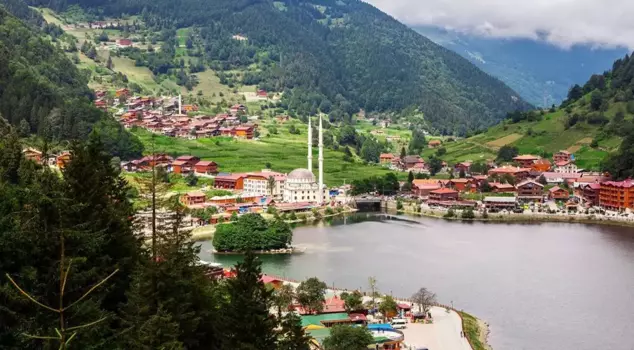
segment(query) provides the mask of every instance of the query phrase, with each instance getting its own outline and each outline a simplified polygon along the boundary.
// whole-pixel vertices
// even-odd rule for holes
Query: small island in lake
[[[217,226],[212,243],[216,253],[241,253],[249,250],[261,253],[278,253],[287,254],[297,252],[291,247],[292,239],[292,229],[288,224],[280,219],[268,222],[260,214],[244,214],[235,221]]]

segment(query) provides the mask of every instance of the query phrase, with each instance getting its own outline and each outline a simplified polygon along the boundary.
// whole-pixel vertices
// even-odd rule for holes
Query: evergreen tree
[[[281,332],[279,342],[277,348],[279,350],[310,350],[309,342],[311,337],[306,336],[302,326],[300,317],[294,313],[289,313],[283,317],[281,324]]]
[[[110,69],[111,71],[114,67],[112,60],[112,58],[113,57],[109,56],[106,63],[106,68]]]
[[[408,174],[408,177],[407,182],[411,185],[414,180],[414,175],[412,171],[411,170]]]
[[[401,149],[400,156],[401,159],[405,158],[407,155],[407,153],[405,148],[404,145]]]
[[[225,328],[223,334],[223,349],[275,349],[276,341],[275,331],[276,325],[276,320],[268,314],[272,303],[272,291],[268,291],[261,280],[261,264],[253,253],[247,252],[243,261],[235,266],[236,277],[227,281],[226,285],[228,302],[223,311],[226,316],[223,322]]]

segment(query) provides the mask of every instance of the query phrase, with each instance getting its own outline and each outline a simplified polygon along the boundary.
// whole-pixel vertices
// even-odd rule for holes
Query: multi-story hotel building
[[[599,202],[602,207],[613,210],[626,209],[634,209],[634,181],[630,179],[618,182],[612,181],[602,182],[599,195]]]

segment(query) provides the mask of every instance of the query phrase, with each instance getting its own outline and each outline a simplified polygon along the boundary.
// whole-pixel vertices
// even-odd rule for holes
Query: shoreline
[[[351,208],[346,208],[340,212],[336,212],[332,214],[323,214],[319,217],[315,217],[312,213],[304,218],[293,220],[285,220],[286,223],[291,224],[295,224],[313,222],[337,216],[355,213],[359,209]],[[206,241],[213,239],[217,224],[215,225],[211,225],[199,226],[192,229],[191,236],[191,240],[195,242]],[[266,220],[270,220],[271,214],[262,213]],[[287,253],[263,253],[266,254],[289,254]],[[231,253],[219,253],[222,254],[233,254]]]
[[[505,215],[495,214],[489,214],[487,219],[477,216],[473,219],[463,219],[459,217],[444,217],[445,211],[439,210],[426,209],[419,212],[408,210],[397,210],[396,213],[454,221],[469,222],[510,223],[524,223],[529,224],[552,223],[567,223],[593,225],[600,225],[626,227],[634,227],[634,222],[608,219],[600,219],[595,216],[589,217],[584,214],[560,216],[545,214],[537,214],[533,215],[525,214],[509,214]]]
[[[469,344],[473,350],[492,350],[492,347],[488,343],[488,335],[491,333],[488,325],[485,321],[463,311],[455,309],[450,306],[437,303],[431,307],[434,308],[448,309],[457,314],[461,321],[461,327]],[[300,282],[290,278],[269,274],[263,274],[263,276],[268,276],[292,285],[296,288]],[[350,292],[353,290],[344,289],[340,288],[328,287],[326,291],[337,295],[343,292]],[[401,303],[406,303],[415,304],[414,301],[409,298],[394,297],[395,301]]]

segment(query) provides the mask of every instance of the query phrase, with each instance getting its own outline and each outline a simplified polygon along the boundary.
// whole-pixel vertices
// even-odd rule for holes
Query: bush
[[[325,214],[327,215],[331,215],[335,213],[334,212],[332,208],[331,207],[327,207],[325,210]]]
[[[475,219],[475,215],[472,209],[467,209],[462,212],[461,217],[462,219],[471,220]]]
[[[599,147],[598,146],[598,141],[595,137],[590,144],[590,147],[595,148]]]
[[[404,208],[402,201],[398,200],[397,203],[397,210],[403,210],[403,206]]]
[[[443,216],[446,218],[451,218],[456,217],[456,213],[455,212],[453,209],[449,209],[447,213]]]

